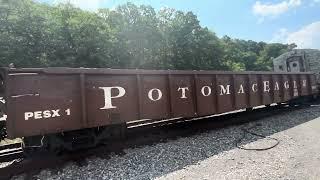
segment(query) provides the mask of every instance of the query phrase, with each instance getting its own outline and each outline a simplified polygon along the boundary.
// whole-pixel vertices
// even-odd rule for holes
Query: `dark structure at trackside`
[[[1,111],[7,114],[6,127],[9,138],[45,136],[49,134],[60,134],[77,130],[100,129],[86,135],[97,137],[102,133],[104,127],[146,119],[154,119],[158,120],[182,117],[198,117],[222,113],[230,111],[275,103],[288,102],[295,99],[312,95],[317,93],[315,77],[312,73],[300,72],[291,73],[283,72],[238,72],[204,71],[121,70],[107,69],[63,68],[27,69],[16,69],[2,68],[0,72],[1,80],[0,96],[4,97],[5,102],[1,107]]]

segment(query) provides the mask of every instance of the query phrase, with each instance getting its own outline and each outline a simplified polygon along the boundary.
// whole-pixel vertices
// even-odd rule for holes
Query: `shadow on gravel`
[[[63,169],[61,173],[51,175],[53,179],[58,177],[63,179],[71,176],[74,179],[149,179],[153,179],[184,168],[187,166],[195,164],[217,154],[236,148],[236,142],[243,137],[243,128],[250,127],[255,124],[260,124],[250,131],[267,136],[289,129],[314,119],[320,116],[320,105],[316,104],[307,107],[286,107],[282,108],[272,107],[260,109],[253,112],[245,112],[217,117],[182,123],[173,124],[168,126],[154,128],[149,134],[144,130],[136,130],[129,133],[128,140],[126,146],[131,148],[122,150],[125,152],[121,155],[112,153],[108,158],[88,158],[88,166],[77,166],[73,164]],[[241,144],[245,144],[259,140],[262,137],[253,136],[249,136],[243,140]],[[234,123],[240,123],[235,126]],[[44,173],[50,173],[49,171]]]

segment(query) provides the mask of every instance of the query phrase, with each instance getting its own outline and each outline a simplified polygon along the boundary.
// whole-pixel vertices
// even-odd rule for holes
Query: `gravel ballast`
[[[50,170],[44,170],[39,174],[33,176],[38,179],[220,179],[319,179],[320,175],[320,140],[320,106],[313,106],[311,107],[291,111],[238,126],[234,126],[211,131],[197,135],[148,146],[132,149],[126,149],[124,155],[111,154],[109,159],[93,158],[87,159],[88,165],[80,167],[73,163],[69,164],[58,172]],[[248,151],[236,148],[236,143],[243,135],[243,128],[251,127],[256,126],[251,131],[278,139],[280,141],[279,145],[269,150],[263,151]],[[241,143],[244,147],[255,148],[261,148],[271,146],[276,142],[270,139],[247,135]],[[25,176],[18,176],[13,179],[23,179]]]

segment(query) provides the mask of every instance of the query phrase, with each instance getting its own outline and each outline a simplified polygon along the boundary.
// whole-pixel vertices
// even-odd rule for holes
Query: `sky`
[[[119,5],[127,2],[131,2],[138,5],[150,5],[157,10],[166,7],[184,11],[191,11],[197,15],[201,25],[207,27],[221,37],[225,35],[235,38],[248,40],[261,41],[272,43],[278,42],[281,43],[296,43],[299,48],[309,48],[320,49],[320,0],[234,0],[35,0],[53,5],[68,2],[84,10],[91,11],[95,11],[100,8],[114,8]]]

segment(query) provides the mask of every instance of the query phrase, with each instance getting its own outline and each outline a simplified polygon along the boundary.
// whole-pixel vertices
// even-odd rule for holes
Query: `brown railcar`
[[[14,69],[2,68],[0,72],[0,92],[5,100],[5,105],[1,109],[7,116],[7,133],[10,138],[42,135],[65,132],[87,128],[101,127],[144,119],[166,119],[182,117],[192,118],[222,113],[230,111],[275,103],[287,102],[300,97],[309,96],[317,93],[315,77],[312,73],[260,72],[233,72],[211,71],[133,70],[99,69],[73,68]]]

